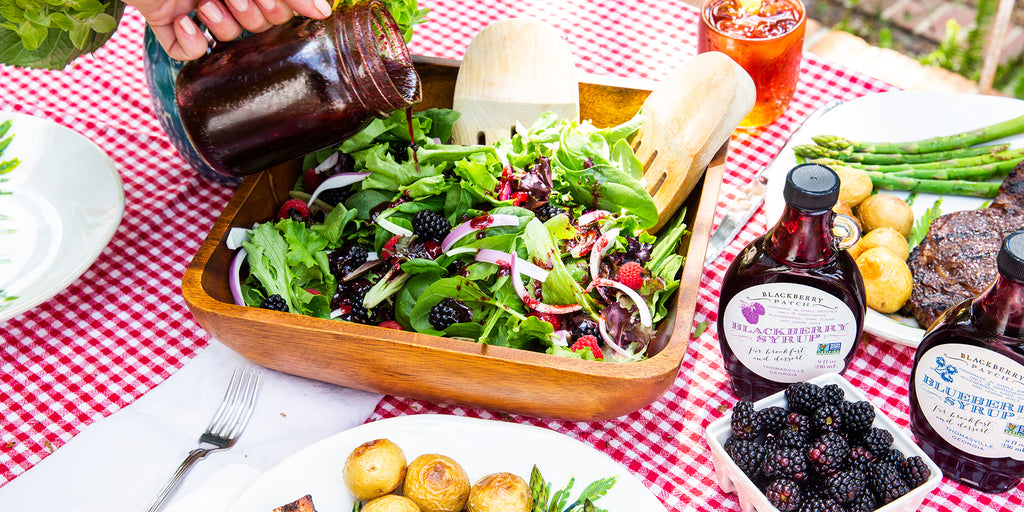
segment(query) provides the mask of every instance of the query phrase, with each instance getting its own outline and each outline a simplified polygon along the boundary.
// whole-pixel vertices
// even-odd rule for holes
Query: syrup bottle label
[[[915,376],[915,385],[918,405],[929,424],[946,442],[968,454],[990,458],[1010,458],[1024,462],[1024,366],[1008,357],[984,348],[970,345],[951,343],[931,347],[919,360]]]
[[[845,366],[845,359],[855,344],[857,336],[857,326],[854,314],[846,304],[836,297],[809,286],[791,283],[755,285],[740,292],[729,301],[724,310],[724,334],[729,346],[741,363],[755,374],[774,382],[787,383],[802,381],[827,373],[840,373]]]

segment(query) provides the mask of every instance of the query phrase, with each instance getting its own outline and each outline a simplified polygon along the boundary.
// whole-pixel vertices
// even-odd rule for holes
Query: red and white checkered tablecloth
[[[90,269],[70,287],[42,305],[0,325],[0,396],[3,412],[0,422],[0,484],[14,479],[75,436],[83,427],[122,408],[164,380],[211,340],[189,313],[180,294],[180,281],[187,264],[233,192],[230,188],[203,180],[180,159],[160,129],[143,79],[142,18],[129,8],[115,36],[102,49],[61,71],[33,71],[0,66],[0,110],[47,118],[77,130],[100,145],[113,158],[123,179],[127,205],[124,219],[113,240]],[[755,217],[723,256],[705,271],[694,322],[707,322],[710,328],[690,345],[675,385],[656,403],[614,421],[578,423],[529,418],[387,396],[370,420],[412,413],[434,412],[524,422],[565,433],[605,452],[638,476],[672,510],[738,510],[738,500],[718,489],[703,429],[737,401],[728,388],[714,327],[721,282],[727,264],[740,248],[766,230],[763,212]],[[695,55],[696,10],[678,0],[518,0],[421,0],[421,6],[431,8],[430,22],[417,28],[411,49],[416,54],[458,59],[474,34],[492,20],[525,15],[545,20],[563,32],[585,73],[660,79],[676,65]],[[765,129],[737,131],[730,148],[725,187],[741,185],[777,154],[795,125],[824,101],[857,97],[891,89],[889,85],[833,65],[807,53],[794,102],[782,118]],[[845,376],[904,428],[909,424],[907,385],[913,350],[883,342],[866,341]],[[1024,504],[1024,490],[986,496],[945,480],[923,505],[930,510],[1016,510]]]

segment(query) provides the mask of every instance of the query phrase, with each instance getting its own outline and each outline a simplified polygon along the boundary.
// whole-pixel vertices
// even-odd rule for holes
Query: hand
[[[328,0],[126,0],[127,4],[132,5],[144,16],[151,27],[155,36],[171,58],[178,60],[194,60],[205,54],[208,44],[203,33],[188,15],[194,10],[215,38],[225,41],[237,38],[243,30],[256,33],[289,21],[295,13],[311,18],[322,19],[330,15],[332,11]]]

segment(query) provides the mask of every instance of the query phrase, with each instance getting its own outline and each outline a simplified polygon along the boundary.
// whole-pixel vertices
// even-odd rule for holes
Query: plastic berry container
[[[724,492],[737,494],[742,512],[778,512],[765,495],[739,467],[725,451],[724,445],[732,433],[730,414],[713,422],[706,430],[706,438],[711,448],[717,483]],[[914,442],[909,435],[887,416],[876,406],[873,427],[887,429],[894,437],[892,447],[901,451],[906,457],[919,456],[926,462],[931,474],[925,482],[896,500],[875,510],[879,512],[913,512],[921,506],[925,497],[937,487],[942,478],[941,470]],[[847,400],[856,401],[870,400],[859,390],[838,374],[826,374],[807,381],[822,386],[836,383],[844,392]],[[773,406],[787,407],[784,390],[753,403],[757,411]]]

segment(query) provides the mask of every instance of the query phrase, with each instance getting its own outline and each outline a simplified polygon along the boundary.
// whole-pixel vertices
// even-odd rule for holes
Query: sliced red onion
[[[397,225],[387,220],[386,216],[382,214],[377,216],[376,222],[378,225],[391,233],[395,235],[407,237],[413,236],[413,231]]]
[[[245,306],[241,288],[241,268],[247,257],[247,252],[244,248],[240,248],[231,262],[229,274],[229,287],[235,304],[241,306]]]
[[[502,266],[511,266],[511,262],[513,258],[517,260],[518,267],[521,273],[541,282],[545,281],[549,273],[548,271],[537,266],[530,262],[508,253],[500,251],[488,249],[480,249],[477,253],[476,260],[490,263]]]
[[[461,247],[452,249],[444,253],[447,256],[456,256],[462,254],[474,253],[474,254],[478,252],[478,249],[474,247]]]
[[[322,172],[334,166],[337,162],[339,158],[339,153],[336,151],[330,155],[322,162],[313,169],[317,172]]]
[[[554,344],[565,347],[569,347],[569,340],[571,335],[568,330],[559,330],[554,332],[551,339]]]
[[[331,311],[329,316],[331,319],[335,319],[339,317],[343,314],[344,314],[341,308],[339,308]]]
[[[307,201],[308,206],[312,204],[322,192],[329,189],[338,188],[356,183],[363,180],[372,173],[369,172],[339,173],[328,178],[318,186]]]
[[[652,328],[652,317],[650,309],[642,297],[634,290],[617,281],[603,278],[599,278],[593,280],[587,290],[597,286],[613,287],[627,295],[634,303],[637,307],[640,318],[641,325],[648,328]]]
[[[607,330],[605,316],[602,314],[598,322],[599,331],[606,345],[620,355],[627,358],[635,356],[615,342],[611,337]]]
[[[593,210],[585,213],[580,216],[577,222],[578,226],[584,226],[592,223],[596,221],[602,220],[610,216],[611,212],[604,210]]]
[[[613,228],[601,235],[594,243],[590,252],[590,271],[591,279],[595,280],[599,278],[599,273],[601,260],[621,231],[619,228]]]
[[[359,277],[371,269],[377,266],[384,261],[380,259],[375,258],[368,261],[344,276],[342,280],[343,282],[347,282]]]
[[[510,271],[513,287],[517,294],[526,306],[539,312],[551,314],[566,314],[581,310],[582,306],[578,304],[560,305],[554,305],[546,304],[529,295],[522,281],[522,276],[518,267],[520,259],[516,258],[511,261]]]
[[[251,229],[236,227],[234,227],[229,230],[228,234],[225,238],[225,242],[228,249],[235,250],[242,248],[242,242],[246,241],[252,232]]]
[[[455,227],[445,238],[442,242],[442,251],[447,252],[453,245],[466,236],[475,231],[481,231],[489,227],[508,226],[516,226],[520,223],[518,216],[507,214],[494,214],[481,216],[462,223]]]

